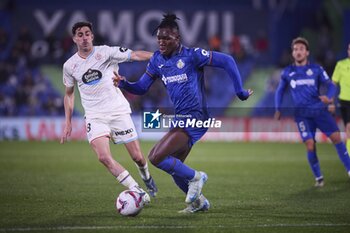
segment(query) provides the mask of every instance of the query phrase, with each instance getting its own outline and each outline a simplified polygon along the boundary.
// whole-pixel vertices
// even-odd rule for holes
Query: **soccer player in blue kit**
[[[309,46],[308,42],[305,38],[299,37],[292,41],[292,55],[295,63],[288,66],[282,71],[281,79],[275,95],[275,119],[280,119],[281,114],[280,110],[284,91],[289,87],[294,104],[295,116],[295,120],[302,139],[306,146],[307,152],[307,158],[316,181],[315,186],[320,187],[324,186],[324,178],[321,171],[320,166],[316,152],[315,139],[315,133],[317,128],[327,135],[335,146],[339,157],[350,177],[350,159],[344,143],[342,142],[338,126],[328,110],[327,105],[332,103],[336,88],[322,67],[316,64],[313,64],[308,61],[309,51]],[[320,94],[320,85],[325,85],[327,88],[327,93],[324,95]]]
[[[209,115],[206,102],[204,80],[204,66],[213,66],[225,69],[234,83],[234,88],[237,96],[242,100],[246,100],[253,92],[249,89],[247,90],[243,89],[240,75],[235,62],[231,56],[222,53],[209,51],[198,48],[187,48],[180,43],[180,38],[179,27],[176,21],[178,18],[173,14],[166,14],[156,29],[159,48],[154,54],[149,63],[146,71],[138,81],[133,83],[125,80],[125,78],[115,73],[114,81],[115,85],[128,91],[134,94],[141,95],[147,92],[156,79],[161,79],[175,107],[175,118],[179,118],[186,116],[192,119],[204,121],[209,119]],[[173,127],[150,151],[149,158],[152,164],[171,175],[179,188],[187,195],[185,200],[187,207],[180,213],[191,213],[208,210],[210,206],[209,202],[204,196],[201,191],[208,178],[206,173],[201,171],[197,171],[184,164],[184,162],[192,147],[205,133],[209,129],[204,127]]]

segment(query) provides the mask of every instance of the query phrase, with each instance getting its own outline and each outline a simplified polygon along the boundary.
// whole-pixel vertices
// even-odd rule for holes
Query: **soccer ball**
[[[139,214],[143,208],[145,203],[144,202],[141,194],[131,190],[126,190],[122,192],[121,192],[116,200],[116,201],[115,205],[119,213],[124,216],[135,216]]]

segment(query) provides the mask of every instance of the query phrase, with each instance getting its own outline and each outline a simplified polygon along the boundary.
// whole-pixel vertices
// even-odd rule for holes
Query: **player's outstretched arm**
[[[229,75],[229,76],[233,81],[236,94],[240,100],[245,100],[249,98],[253,93],[254,92],[250,89],[246,90],[243,88],[242,81],[241,77],[236,64],[233,58],[230,56],[226,54],[218,52],[212,52],[212,58],[211,65],[217,67],[223,68]]]
[[[280,120],[281,116],[281,114],[280,110],[283,98],[284,91],[287,85],[287,82],[283,79],[281,79],[278,87],[275,94],[275,110],[274,119],[279,120]]]
[[[132,50],[130,59],[133,61],[146,61],[150,60],[150,59],[153,55],[153,53],[152,52],[144,51],[133,51]]]
[[[71,135],[72,129],[71,119],[72,117],[74,106],[74,86],[72,87],[66,87],[66,89],[64,99],[65,118],[65,127],[63,133],[63,134],[61,137],[60,143],[62,144],[66,142],[69,136]]]
[[[151,76],[146,73],[143,74],[140,79],[136,82],[130,82],[125,79],[125,77],[121,76],[116,72],[114,72],[115,77],[113,77],[113,82],[116,87],[122,88],[131,93],[137,95],[142,95],[146,93],[154,82],[154,80]]]
[[[327,91],[326,95],[323,95],[319,96],[319,98],[323,103],[328,104],[332,104],[334,99],[334,97],[336,93],[336,85],[331,81],[329,80],[326,82],[327,86]]]

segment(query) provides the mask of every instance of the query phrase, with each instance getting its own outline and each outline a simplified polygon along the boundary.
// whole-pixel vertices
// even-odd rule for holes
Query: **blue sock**
[[[319,163],[316,152],[314,151],[307,151],[307,156],[309,164],[316,179],[322,176]]]
[[[342,142],[339,143],[335,145],[338,155],[340,159],[344,165],[347,171],[350,171],[350,160],[349,155],[344,143]]]
[[[183,179],[190,180],[191,180],[194,178],[195,174],[195,170],[194,170],[183,163],[178,159],[175,159],[177,158],[171,156],[167,156],[164,160],[160,162],[157,166],[159,168],[171,175],[175,175]]]
[[[186,180],[175,175],[172,175],[174,181],[179,188],[185,193],[189,192],[188,191],[188,180]]]

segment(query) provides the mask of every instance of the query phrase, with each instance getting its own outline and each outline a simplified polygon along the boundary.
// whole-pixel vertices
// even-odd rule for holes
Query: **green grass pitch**
[[[183,208],[185,196],[175,185],[170,176],[150,165],[151,171],[159,189],[158,196],[136,217],[122,217],[115,211],[114,202],[116,197],[123,189],[99,162],[87,142],[70,142],[62,146],[57,142],[0,142],[0,232],[75,232],[150,232],[154,233],[163,232],[281,232],[350,232],[350,181],[332,145],[328,144],[318,144],[318,153],[325,180],[325,187],[318,189],[313,187],[314,181],[306,159],[304,146],[300,144],[274,143],[224,143],[202,142],[196,144],[186,162],[193,168],[207,172],[209,179],[202,191],[211,202],[212,207],[209,212],[187,215],[176,213]],[[114,157],[128,169],[139,183],[143,185],[134,165],[123,146],[111,145]],[[141,145],[146,155],[154,143],[144,141]]]

